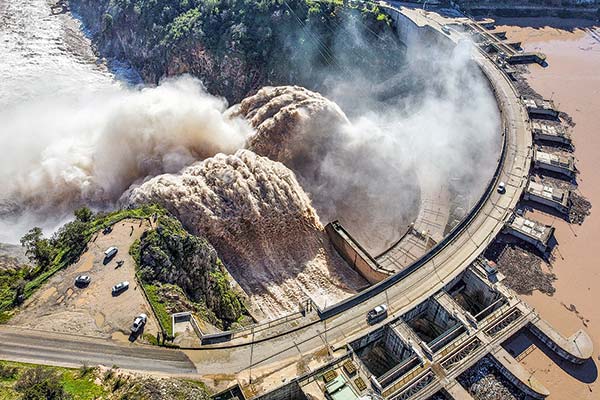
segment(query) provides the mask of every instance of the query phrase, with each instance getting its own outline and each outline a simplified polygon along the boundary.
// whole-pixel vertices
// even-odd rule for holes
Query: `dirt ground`
[[[131,245],[150,226],[148,222],[137,220],[125,220],[114,225],[112,232],[106,235],[100,232],[91,239],[87,251],[83,254],[78,262],[57,273],[27,300],[17,315],[11,320],[11,324],[25,326],[35,329],[109,338],[119,341],[125,341],[129,339],[130,328],[135,316],[142,312],[147,314],[149,318],[144,331],[156,335],[159,329],[148,304],[135,280],[135,264],[128,252]],[[117,296],[112,296],[111,287],[121,281],[129,281],[130,288]],[[79,274],[88,274],[92,279],[87,287],[75,287],[74,282]],[[120,251],[104,266],[104,251],[113,245]],[[117,261],[124,261],[123,265],[117,268]]]

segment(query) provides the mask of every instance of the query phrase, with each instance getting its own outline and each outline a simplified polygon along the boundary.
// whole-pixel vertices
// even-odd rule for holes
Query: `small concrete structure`
[[[570,136],[566,130],[562,126],[558,125],[552,125],[548,123],[541,121],[532,121],[532,131],[534,136],[534,140],[542,140],[546,141],[560,144],[565,145],[571,145],[572,141]]]
[[[504,377],[506,378],[530,398],[539,399],[541,400],[550,395],[549,390],[537,379],[530,373],[515,359],[502,347],[500,345],[491,353],[493,357],[492,359]]]
[[[566,215],[569,211],[568,201],[569,197],[569,191],[553,187],[546,184],[530,181],[527,186],[526,190],[524,193],[524,200],[529,200],[552,208]]]
[[[483,278],[487,273],[484,269],[477,266],[482,262],[478,261],[467,269],[445,288],[446,292],[454,301],[458,305],[467,313],[472,317],[467,318],[470,322],[474,320],[476,327],[478,322],[482,320],[507,303],[506,299],[492,284],[489,280]]]
[[[528,325],[530,331],[558,355],[564,359],[576,364],[582,364],[593,356],[593,343],[589,335],[581,329],[567,339],[563,336],[544,320],[540,318],[534,323]]]
[[[551,226],[541,224],[517,215],[513,215],[509,220],[506,226],[505,231],[510,234],[535,246],[540,252],[545,253],[547,249],[549,241],[553,234],[555,228]]]
[[[529,53],[520,53],[512,55],[506,58],[509,64],[527,64],[536,63],[540,65],[544,65],[546,61],[546,57],[544,54],[537,52],[533,52]]]
[[[570,178],[574,177],[576,173],[574,157],[570,155],[545,152],[538,150],[534,150],[534,169],[544,170],[561,174]]]
[[[541,99],[524,98],[523,101],[531,118],[549,118],[556,119],[559,117],[559,113],[554,104],[551,100]]]
[[[405,330],[409,328],[402,329],[402,320],[393,324],[382,327],[350,343],[349,347],[354,351],[361,363],[369,373],[371,382],[375,384],[375,387],[383,389],[400,377],[404,375],[409,371],[422,363],[423,356],[420,352],[414,345],[415,342],[413,335]]]
[[[380,266],[368,253],[343,227],[338,221],[334,221],[326,225],[325,229],[333,245],[343,259],[364,278],[370,283],[373,284],[382,280],[393,274],[394,271],[388,270]]]

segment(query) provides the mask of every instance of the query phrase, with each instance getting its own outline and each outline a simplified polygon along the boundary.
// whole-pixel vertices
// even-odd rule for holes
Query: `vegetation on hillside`
[[[94,233],[126,218],[145,218],[164,213],[164,209],[153,205],[132,209],[119,210],[111,213],[100,213],[96,214],[84,207],[74,211],[74,220],[67,223],[50,237],[45,236],[40,228],[34,227],[21,238],[21,244],[25,247],[27,255],[32,266],[19,269],[5,270],[0,270],[0,322],[5,322],[10,316],[9,310],[20,304],[56,272],[70,264],[76,262],[85,250],[90,239]]]
[[[178,400],[182,399],[203,400],[209,400],[209,393],[201,383],[176,379],[163,379],[139,376],[122,372],[116,369],[106,369],[86,367],[85,365],[78,369],[38,366],[30,364],[4,361],[0,361],[0,400],[90,400],[94,399],[113,400]]]
[[[390,20],[376,5],[350,1],[344,6],[342,1],[282,0],[72,0],[72,5],[95,34],[96,41],[104,55],[128,60],[147,81],[155,83],[164,76],[188,72],[201,78],[211,93],[225,96],[232,102],[238,102],[250,92],[266,84],[299,84],[314,89],[324,78],[323,71],[345,74],[348,70],[367,66],[379,70],[392,68],[399,57],[386,49],[398,45],[393,36]]]
[[[144,233],[139,241],[132,246],[130,252],[138,265],[140,278],[164,328],[169,332],[171,328],[170,313],[190,310],[199,314],[210,322],[222,328],[228,327],[239,320],[246,311],[239,294],[231,287],[228,274],[212,245],[205,239],[188,233],[177,219],[162,214],[157,220],[157,227]]]

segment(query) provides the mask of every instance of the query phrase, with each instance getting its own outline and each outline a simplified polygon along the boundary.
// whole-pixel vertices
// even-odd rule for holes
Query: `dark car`
[[[122,281],[124,282],[120,282],[112,287],[112,293],[113,295],[117,295],[124,291],[128,289],[129,285],[129,282],[127,281]]]
[[[80,275],[76,277],[75,281],[75,285],[78,286],[87,286],[91,281],[91,277],[88,275]]]

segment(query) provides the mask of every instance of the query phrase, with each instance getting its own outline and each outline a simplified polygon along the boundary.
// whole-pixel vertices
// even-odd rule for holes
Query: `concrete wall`
[[[370,344],[379,340],[383,338],[386,329],[386,325],[374,331],[370,332],[366,335],[350,343],[350,345],[355,352],[359,351]]]
[[[377,263],[362,247],[341,225],[337,220],[328,224],[325,228],[327,233],[335,248],[345,261],[371,284],[379,282],[390,276],[394,272],[381,269]]]
[[[486,305],[490,305],[502,296],[486,283],[470,269],[467,269],[463,275],[462,278],[466,285],[464,292],[469,296],[474,296],[478,292],[482,293]]]
[[[263,395],[259,397],[262,400],[308,400],[297,381],[294,381],[289,384],[285,385]]]
[[[393,329],[387,326],[384,336],[384,345],[386,349],[393,358],[401,362],[412,355],[415,355],[411,348],[406,345],[403,341],[396,333]]]

